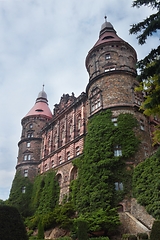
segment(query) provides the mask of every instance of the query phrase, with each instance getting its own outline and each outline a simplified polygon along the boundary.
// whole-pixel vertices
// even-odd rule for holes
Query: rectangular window
[[[80,153],[80,149],[79,146],[77,147],[76,148],[76,155],[77,157]]]
[[[114,156],[119,157],[117,156],[122,156],[122,152],[121,147],[120,145],[116,145],[114,148]]]
[[[60,155],[59,160],[59,164],[63,163],[62,162],[62,157]]]
[[[24,185],[22,188],[22,193],[25,193],[26,191],[26,187]]]
[[[67,160],[70,160],[70,152],[67,152]]]
[[[27,148],[31,147],[30,146],[30,142],[27,142]]]
[[[26,161],[27,159],[27,155],[24,155],[23,160]]]
[[[117,191],[121,190],[122,192],[123,188],[123,183],[119,182],[115,182],[115,190]]]
[[[53,169],[54,167],[54,160],[51,161],[52,167]]]
[[[115,116],[113,119],[112,117],[112,121],[114,125],[115,126],[119,125],[117,123],[117,118]]]
[[[105,59],[107,60],[111,58],[110,54],[106,54]]]
[[[144,131],[144,122],[141,118],[140,123],[140,129]]]
[[[25,169],[24,172],[24,177],[28,177],[28,169]]]

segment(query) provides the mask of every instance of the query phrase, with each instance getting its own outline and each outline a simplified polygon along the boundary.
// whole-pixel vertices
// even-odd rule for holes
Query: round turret
[[[132,46],[131,46],[117,35],[116,32],[111,23],[105,21],[102,26],[100,32],[98,41],[97,41],[93,47],[89,52],[86,58],[86,67],[90,77],[89,81],[91,81],[95,78],[109,74],[112,71],[116,72],[125,71],[135,76],[136,74],[136,68],[137,56],[135,51]]]
[[[89,82],[86,88],[86,91],[88,99],[88,106],[87,113],[88,117],[92,115],[101,109],[104,109],[116,107],[124,107],[133,106],[134,102],[134,87],[137,83],[136,78],[136,68],[137,56],[134,48],[118,36],[116,32],[111,23],[105,21],[102,25],[99,36],[98,40],[93,47],[89,52],[86,58],[86,67],[89,74]]]
[[[40,157],[41,151],[41,143],[42,141],[41,130],[52,117],[52,115],[51,111],[48,106],[47,94],[45,93],[44,89],[44,87],[40,93],[39,93],[37,98],[35,104],[27,114],[22,120],[21,122],[22,126],[22,132],[21,139],[18,144],[19,149],[17,166],[16,167],[17,171],[21,172],[21,174],[32,179],[37,175],[38,171],[38,166],[41,156]]]

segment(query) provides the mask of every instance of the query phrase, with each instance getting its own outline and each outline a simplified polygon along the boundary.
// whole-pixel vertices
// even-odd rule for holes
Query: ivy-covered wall
[[[28,227],[33,229],[38,226],[38,222],[41,218],[45,229],[58,225],[64,228],[69,228],[76,232],[79,221],[87,221],[87,231],[92,232],[101,230],[106,236],[115,231],[120,223],[117,211],[117,206],[120,201],[131,196],[131,187],[133,168],[126,168],[126,163],[131,157],[133,161],[134,155],[138,148],[139,144],[139,140],[136,136],[134,131],[137,125],[137,121],[131,113],[120,114],[117,119],[117,126],[112,121],[112,113],[109,109],[94,115],[88,122],[87,133],[85,140],[83,156],[76,159],[73,163],[78,169],[78,178],[72,181],[70,187],[70,196],[68,202],[58,205],[59,195],[59,187],[55,171],[51,170],[42,175],[37,176],[33,184],[26,178],[17,173],[14,179],[8,203],[18,208],[24,217],[31,215],[26,222]],[[120,149],[119,154],[114,154],[115,147]],[[26,186],[26,193],[22,193],[22,186]],[[23,214],[25,210],[27,213]]]
[[[89,229],[93,231],[101,230],[114,229],[119,224],[118,215],[116,209],[117,205],[126,195],[130,196],[132,176],[132,170],[126,170],[126,161],[137,151],[139,143],[139,139],[135,136],[134,129],[137,125],[137,120],[130,114],[120,114],[117,120],[117,125],[116,127],[112,121],[112,112],[108,110],[93,116],[88,123],[88,132],[85,140],[84,151],[84,155],[75,161],[74,163],[78,168],[78,178],[71,184],[71,192],[72,198],[78,212],[80,218],[83,218],[89,222]],[[121,147],[122,152],[122,156],[114,156],[114,149],[117,145]],[[115,189],[115,184],[121,185],[121,189]]]
[[[150,214],[157,219],[160,219],[160,148],[155,154],[141,163],[135,168],[133,176],[133,194],[140,204],[144,206],[148,212]]]

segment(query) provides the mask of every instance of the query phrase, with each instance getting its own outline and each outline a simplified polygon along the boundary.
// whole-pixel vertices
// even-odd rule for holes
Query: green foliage
[[[150,240],[159,240],[160,238],[160,220],[155,220],[157,221],[154,221],[151,232],[150,236]]]
[[[77,232],[78,240],[88,240],[88,236],[87,229],[88,231],[87,227],[88,228],[87,226],[87,222],[84,220],[79,218],[77,221],[78,232],[77,230]]]
[[[119,220],[118,215],[116,209],[112,208],[111,209],[109,205],[104,211],[102,208],[89,213],[87,211],[85,214],[81,215],[80,216],[77,220],[78,222],[80,218],[80,220],[87,221],[89,231],[93,232],[97,231],[101,231],[101,230],[109,232],[114,231],[115,227],[118,227],[120,223],[119,224]]]
[[[13,181],[10,193],[9,198],[6,202],[6,204],[16,207],[18,210],[22,215],[22,216],[26,217],[30,215],[31,215],[30,207],[32,191],[33,185],[31,181],[23,176],[18,172],[17,172]],[[26,187],[25,193],[22,193],[22,188],[25,187]]]
[[[133,130],[137,125],[136,119],[130,114],[120,114],[118,118],[118,126],[115,126],[111,120],[112,116],[111,110],[107,110],[93,116],[88,123],[88,132],[85,140],[84,149],[84,155],[75,161],[74,163],[78,168],[78,177],[71,185],[71,197],[81,218],[88,221],[89,229],[93,231],[104,229],[102,230],[108,231],[117,227],[119,223],[119,218],[115,206],[121,201],[131,188],[132,173],[126,170],[126,166],[125,162],[129,158],[133,156],[138,147],[139,142]],[[114,156],[114,145],[121,145],[122,151],[122,156]],[[123,183],[124,189],[120,191],[115,191],[115,182]]]
[[[143,240],[148,239],[148,234],[146,233],[138,233],[137,235],[139,240]]]
[[[44,227],[42,223],[42,222],[41,218],[38,224],[38,239],[44,239]]]
[[[25,227],[22,219],[18,211],[15,207],[7,206],[1,206],[0,204],[0,239],[7,240],[26,240],[28,239]]]
[[[137,240],[137,237],[134,235],[130,235],[128,238],[128,240]]]
[[[29,218],[27,218],[25,222],[28,228],[30,229],[34,229],[37,227],[41,217],[42,217],[42,223],[44,227],[44,231],[45,230],[58,226],[61,228],[66,229],[70,229],[73,223],[73,219],[74,215],[75,214],[73,205],[69,202],[65,203],[65,204],[57,206],[52,210],[51,210],[48,212],[41,215],[37,215],[37,214]]]
[[[92,238],[89,238],[89,240],[109,240],[109,238],[107,237],[96,237]]]
[[[59,197],[59,186],[57,181],[55,177],[55,172],[51,170],[42,175],[38,175],[35,179],[33,189],[31,203],[31,207],[35,214],[39,215],[48,213],[53,210],[58,203]]]
[[[141,163],[135,168],[133,176],[133,193],[136,198],[141,205],[145,206],[149,214],[158,219],[160,219],[160,182],[159,178],[160,174],[160,149],[159,149],[156,154],[147,159],[143,162]]]
[[[56,240],[72,240],[70,237],[66,236],[62,237],[61,237]]]
[[[139,74],[138,78],[141,83],[140,91],[141,90],[142,90],[146,92],[146,98],[142,106],[146,115],[156,115],[160,116],[160,57],[159,59],[160,53],[160,45],[156,48],[151,50],[150,52],[145,58],[138,62],[138,67],[140,71],[140,76]],[[133,2],[133,6],[136,7],[146,6],[151,7],[154,9],[154,13],[149,16],[146,17],[143,21],[136,24],[133,24],[131,30],[130,28],[130,33],[133,34],[139,34],[137,37],[138,41],[141,45],[145,43],[147,38],[158,32],[160,28],[160,2],[155,0],[136,0],[134,1]],[[158,128],[155,133],[156,133],[155,139],[155,143],[160,141],[160,129]]]

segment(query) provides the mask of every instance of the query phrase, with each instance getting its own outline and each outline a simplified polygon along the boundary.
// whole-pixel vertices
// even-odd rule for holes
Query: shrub
[[[148,237],[147,233],[138,233],[137,235],[139,238],[139,240],[148,239]]]
[[[128,238],[128,240],[137,240],[137,237],[134,235],[130,235]]]
[[[78,239],[79,240],[88,240],[87,227],[87,222],[83,220],[78,219],[80,220],[77,221],[78,233],[77,231]]]
[[[44,239],[44,228],[41,220],[40,219],[38,226],[38,239]]]
[[[155,220],[153,224],[150,236],[150,240],[159,240],[160,238],[160,220]]]
[[[129,234],[123,234],[122,239],[123,240],[128,240]]]
[[[23,222],[20,214],[16,208],[14,207],[2,205],[1,207],[0,205],[0,239],[7,240],[28,240],[28,238],[24,223]]]
[[[94,238],[89,238],[89,240],[109,240],[109,238],[107,237],[98,237]]]

